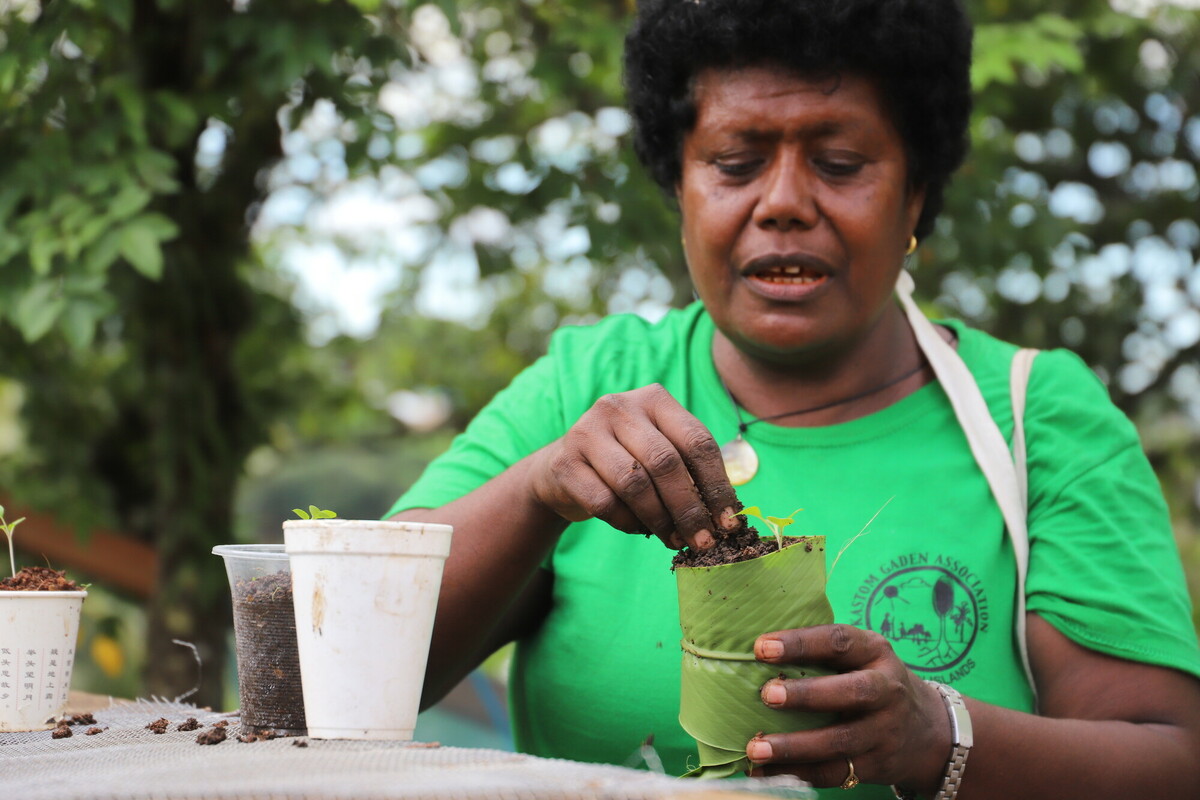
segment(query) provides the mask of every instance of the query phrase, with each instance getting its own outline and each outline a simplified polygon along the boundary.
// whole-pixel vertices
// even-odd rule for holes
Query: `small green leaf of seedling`
[[[742,511],[736,513],[745,516],[752,516],[766,523],[767,523],[767,519],[763,515],[760,508],[757,506],[745,507]]]
[[[4,520],[4,508],[0,505],[0,528],[4,533],[8,541],[8,546],[10,558],[10,567],[12,575],[15,578],[16,571],[13,544],[13,534],[17,525],[24,521],[24,517],[18,519],[13,522],[9,523]]]
[[[764,516],[761,512],[760,508],[756,506],[751,506],[743,509],[739,514],[746,516],[752,516],[760,520],[765,523],[771,533],[775,536],[779,550],[783,547],[782,534],[783,529],[794,522],[794,516],[804,509],[797,509],[787,517]]]
[[[292,510],[300,519],[311,520],[333,518],[337,518],[337,513],[330,510],[323,510],[314,505],[310,505],[308,511],[297,508]]]

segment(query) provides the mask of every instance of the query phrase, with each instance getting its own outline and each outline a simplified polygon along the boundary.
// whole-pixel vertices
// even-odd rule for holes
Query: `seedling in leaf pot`
[[[756,661],[752,648],[757,637],[766,632],[832,623],[834,614],[825,594],[825,536],[783,536],[783,529],[792,523],[799,509],[787,517],[766,516],[756,507],[744,508],[734,499],[733,527],[718,530],[716,545],[707,550],[682,549],[673,560],[678,590],[683,648],[680,723],[697,742],[700,766],[688,774],[692,777],[717,778],[743,773],[750,765],[745,754],[746,743],[758,733],[806,730],[830,723],[830,715],[772,709],[761,703],[760,687],[776,677],[797,678],[829,673],[808,667],[770,665]],[[765,539],[745,523],[747,514],[763,521],[774,535]]]

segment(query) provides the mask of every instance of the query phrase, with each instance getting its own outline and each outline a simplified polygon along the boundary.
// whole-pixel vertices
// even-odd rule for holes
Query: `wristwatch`
[[[946,771],[940,788],[933,800],[955,800],[965,769],[967,757],[973,744],[973,731],[969,713],[961,694],[951,686],[933,681],[925,681],[936,688],[945,703],[951,724],[952,748]],[[897,800],[916,800],[916,793],[893,785],[892,790]]]

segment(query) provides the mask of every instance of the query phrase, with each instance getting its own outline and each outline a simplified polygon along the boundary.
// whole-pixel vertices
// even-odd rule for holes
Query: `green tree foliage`
[[[291,355],[298,342],[295,314],[286,302],[262,287],[247,232],[265,188],[260,173],[281,157],[280,127],[304,116],[319,97],[334,104],[350,128],[371,129],[370,102],[389,65],[404,55],[396,11],[379,5],[370,16],[348,2],[187,3],[170,0],[61,1],[6,4],[0,47],[0,227],[0,349],[0,373],[25,385],[26,458],[6,465],[3,486],[32,503],[57,506],[81,525],[101,519],[155,544],[159,558],[156,595],[151,606],[148,692],[171,697],[196,684],[193,656],[171,640],[194,641],[209,669],[198,700],[219,703],[228,602],[225,588],[208,577],[211,545],[231,540],[231,500],[247,454],[267,437],[267,424],[299,397],[306,366]],[[361,144],[344,149],[350,163],[361,156]]]
[[[1012,340],[1039,347],[1065,346],[1080,354],[1107,383],[1115,400],[1138,424],[1145,446],[1166,491],[1195,597],[1200,593],[1200,351],[1200,230],[1196,216],[1200,155],[1200,13],[1166,3],[1114,3],[1086,0],[1048,4],[1011,0],[986,0],[974,4],[981,25],[976,48],[977,109],[973,119],[973,154],[951,192],[940,233],[922,249],[916,272],[919,285],[946,311]]]

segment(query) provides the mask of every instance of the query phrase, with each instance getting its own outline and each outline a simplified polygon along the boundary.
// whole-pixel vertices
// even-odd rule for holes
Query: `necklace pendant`
[[[757,473],[759,461],[756,451],[739,433],[737,437],[724,445],[720,450],[728,477],[733,486],[740,486],[749,482]]]

